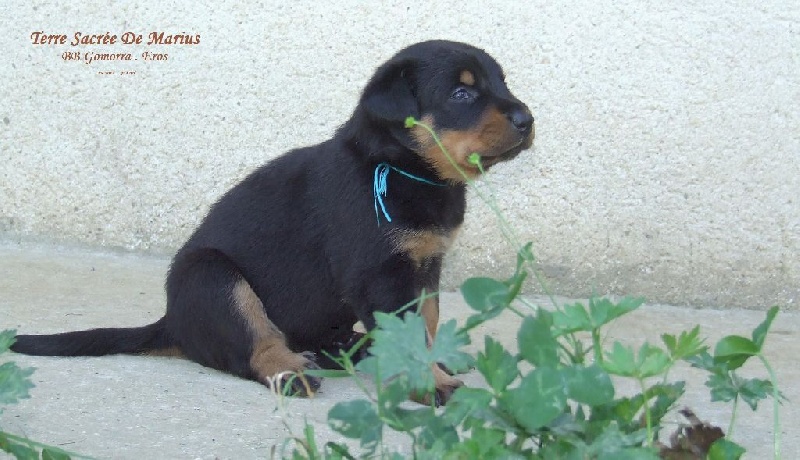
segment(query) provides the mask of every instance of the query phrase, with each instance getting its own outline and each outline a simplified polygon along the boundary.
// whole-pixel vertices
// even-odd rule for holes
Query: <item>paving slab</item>
[[[321,442],[341,440],[326,424],[327,412],[335,403],[360,397],[359,388],[350,380],[328,379],[315,399],[279,399],[262,386],[178,358],[126,356],[59,358],[6,354],[0,361],[14,360],[21,366],[36,368],[31,398],[6,408],[0,416],[0,425],[4,430],[99,458],[132,459],[230,458],[234,459],[265,458],[289,436],[301,434],[304,420],[313,424]],[[21,333],[46,333],[95,327],[140,325],[159,319],[164,309],[163,279],[170,260],[164,257],[136,254],[101,252],[91,249],[9,243],[0,243],[0,329],[15,328]],[[710,344],[728,333],[747,335],[764,317],[764,311],[647,305],[617,322],[609,332],[609,339],[634,344],[658,339],[662,332],[677,333],[699,324]],[[781,390],[789,399],[781,408],[782,451],[784,459],[800,459],[800,437],[794,429],[800,421],[800,368],[795,357],[800,356],[800,313],[781,312],[767,340],[766,353],[776,371]],[[767,401],[755,413],[741,404],[733,439],[748,448],[746,458],[761,459],[772,458],[772,401]],[[710,401],[702,373],[681,365],[670,376],[687,380],[687,392],[682,404],[692,408],[703,420],[727,429],[731,407]],[[473,350],[477,349],[486,333],[513,349],[520,320],[509,313],[475,331]],[[442,293],[442,318],[465,319],[469,309],[456,293]],[[387,436],[387,446],[407,450],[406,438],[392,433]],[[481,386],[480,376],[474,371],[461,377],[468,385]],[[743,369],[747,376],[767,376],[758,364]],[[549,303],[547,299],[532,297],[531,302]],[[624,383],[621,391],[633,391],[633,387]],[[670,417],[676,428],[679,416]]]

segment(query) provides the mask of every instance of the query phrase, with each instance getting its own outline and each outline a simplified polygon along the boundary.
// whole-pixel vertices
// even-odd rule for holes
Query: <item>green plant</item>
[[[24,437],[11,434],[0,430],[0,450],[8,453],[19,459],[31,460],[40,458],[46,460],[64,460],[69,459],[71,454],[61,449],[34,441]],[[20,368],[13,362],[5,362],[0,367],[0,404],[5,405],[17,403],[19,400],[29,398],[29,390],[34,386],[29,378],[33,372],[33,368]],[[15,340],[15,330],[5,330],[0,333],[0,354],[7,352]]]
[[[555,311],[539,308],[532,314],[524,314],[517,336],[518,353],[511,352],[490,337],[485,337],[483,350],[474,358],[458,350],[469,342],[467,331],[511,306],[520,271],[504,282],[481,277],[470,279],[461,287],[463,295],[474,312],[460,329],[452,321],[445,323],[430,349],[425,346],[423,321],[416,315],[379,315],[370,358],[355,365],[344,355],[342,372],[321,372],[327,376],[349,375],[359,381],[358,371],[383,384],[370,391],[360,382],[367,398],[339,403],[328,413],[329,426],[347,438],[358,440],[364,457],[399,455],[385,451],[381,443],[384,430],[391,429],[408,434],[414,458],[656,458],[670,449],[657,442],[664,418],[684,393],[685,381],[667,381],[668,371],[682,359],[709,370],[714,400],[744,399],[754,408],[758,401],[770,395],[777,401],[780,397],[770,381],[740,379],[727,367],[734,354],[727,351],[728,336],[717,344],[714,356],[709,355],[697,327],[676,336],[663,334],[663,346],[646,343],[636,350],[616,342],[606,350],[600,347],[603,328],[615,320],[639,307],[641,299],[624,298],[615,303],[607,299],[591,299],[587,305],[576,303]],[[459,388],[444,409],[410,406],[404,402],[411,392],[433,392],[433,383],[427,371],[431,363],[438,361],[458,370],[473,364],[485,381],[485,388]],[[294,455],[300,458],[356,458],[343,443],[328,443],[319,451],[307,432],[305,442],[297,444]],[[703,446],[712,458],[738,458],[744,450],[720,435]],[[641,391],[633,396],[617,397],[611,376],[630,378],[637,382]],[[766,333],[776,310],[772,308],[767,319],[753,331],[757,338]],[[727,385],[716,383],[720,375],[725,375]],[[588,346],[577,335],[586,334]],[[684,452],[699,448],[691,444]],[[674,445],[672,452],[682,452]],[[744,351],[756,355],[754,349]]]
[[[672,447],[659,443],[663,420],[685,392],[685,381],[668,381],[669,371],[681,360],[708,371],[712,400],[731,401],[745,400],[754,410],[758,401],[772,395],[775,405],[775,458],[780,458],[777,407],[781,397],[771,368],[760,350],[778,308],[770,309],[766,320],[753,331],[752,340],[732,335],[721,340],[710,355],[698,327],[675,336],[662,334],[663,345],[645,343],[637,349],[616,342],[604,349],[603,332],[608,324],[638,308],[644,300],[626,297],[618,301],[594,297],[586,304],[559,305],[551,295],[551,309],[533,305],[519,295],[527,276],[532,273],[548,292],[535,267],[531,243],[520,245],[513,230],[494,203],[493,195],[478,188],[477,193],[497,215],[504,237],[518,248],[515,272],[508,279],[470,278],[460,287],[464,298],[473,311],[460,328],[453,320],[442,324],[431,346],[426,345],[424,320],[402,307],[396,315],[376,314],[377,328],[339,359],[342,371],[317,371],[320,377],[351,377],[365,393],[365,399],[337,403],[328,413],[328,423],[335,431],[359,444],[359,457],[404,458],[401,454],[389,451],[382,442],[385,429],[403,432],[410,438],[410,457],[459,459],[480,458],[598,459],[701,458],[692,453],[703,452],[713,459],[737,459],[745,450],[724,436],[721,429],[702,424],[690,410],[681,411],[692,423],[692,428],[676,431]],[[438,362],[457,372],[474,366],[484,379],[484,387],[458,389],[443,410],[406,403],[409,394],[434,392],[430,366]],[[490,337],[485,337],[482,351],[473,357],[462,350],[470,342],[469,331],[509,310],[521,318],[516,351],[509,350]],[[313,426],[307,425],[303,437],[294,439],[293,458],[356,458],[346,443],[329,442],[321,446],[314,438]],[[757,356],[766,366],[771,380],[745,380],[734,373],[750,356]],[[633,396],[618,396],[611,376],[633,379],[640,390]],[[425,128],[456,168],[433,129],[410,118],[405,126]],[[370,357],[354,365],[352,355],[371,338]],[[377,383],[373,391],[361,379],[365,375]],[[480,157],[475,153],[469,160],[480,167]],[[734,413],[728,435],[733,430]]]
[[[758,402],[768,396],[773,396],[773,435],[774,457],[780,459],[779,403],[786,398],[779,392],[774,371],[762,352],[763,345],[768,331],[779,309],[773,306],[767,313],[767,318],[752,331],[751,339],[735,335],[726,336],[716,344],[713,358],[707,351],[687,359],[693,366],[708,371],[710,375],[706,383],[711,390],[712,401],[733,401],[733,410],[727,436],[732,436],[739,399],[744,400],[753,410],[757,409]],[[761,379],[746,379],[735,373],[750,357],[758,357],[768,372],[769,380]]]

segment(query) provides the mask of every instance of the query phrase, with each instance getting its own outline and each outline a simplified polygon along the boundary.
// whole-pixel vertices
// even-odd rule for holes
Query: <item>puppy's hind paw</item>
[[[317,370],[321,368],[315,362],[316,355],[311,352],[304,352],[297,355],[302,358],[301,362],[294,366],[289,370],[281,372],[272,378],[269,386],[278,392],[287,396],[304,397],[313,397],[321,386],[322,378],[308,375],[304,372],[308,370]]]

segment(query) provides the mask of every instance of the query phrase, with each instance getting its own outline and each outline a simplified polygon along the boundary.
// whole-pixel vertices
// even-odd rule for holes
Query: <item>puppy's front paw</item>
[[[435,391],[424,395],[416,394],[412,394],[410,399],[421,404],[438,407],[444,405],[449,401],[456,389],[464,385],[462,381],[452,377],[443,371],[438,365],[433,365],[432,369],[435,381]]]
[[[449,401],[456,389],[464,385],[463,382],[457,379],[451,379],[449,383],[446,383],[436,387],[435,396],[435,403],[436,407],[443,406]]]

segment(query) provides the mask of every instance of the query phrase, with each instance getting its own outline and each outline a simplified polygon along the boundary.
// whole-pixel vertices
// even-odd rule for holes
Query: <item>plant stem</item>
[[[638,383],[639,382],[643,397],[644,401],[644,412],[646,424],[647,436],[647,447],[652,447],[654,440],[654,434],[652,424],[652,418],[650,408],[649,401],[646,395],[647,394],[644,379],[642,378],[637,378]]]
[[[772,386],[773,406],[773,429],[774,435],[773,439],[774,453],[774,458],[777,460],[781,458],[780,439],[779,408],[780,401],[776,375],[765,357],[760,352],[757,355],[765,367],[768,372]]]
[[[732,438],[734,429],[735,421],[737,413],[739,397],[738,392],[734,398],[732,410],[731,417],[728,430],[725,436],[730,439]]]
[[[597,365],[602,365],[603,361],[602,353],[602,349],[600,341],[600,336],[599,329],[593,328],[591,332],[593,347],[594,356],[594,360]]]
[[[45,449],[74,458],[91,458],[86,456],[61,449],[57,447],[34,441],[25,437],[14,435],[0,430],[0,434],[10,440],[22,444],[26,445],[31,448]]]
[[[513,227],[504,217],[492,196],[490,197],[483,193],[480,187],[476,186],[474,180],[468,176],[461,166],[457,164],[444,146],[433,128],[422,122],[414,120],[414,125],[418,125],[427,131],[432,137],[435,143],[444,154],[450,163],[462,176],[467,184],[476,192],[480,199],[486,203],[496,216],[501,231],[506,241],[516,249],[521,247],[519,240]],[[555,308],[559,310],[559,306],[554,297],[537,268],[533,264],[526,260],[525,262],[541,287]],[[482,174],[485,171],[479,162],[477,165]]]

